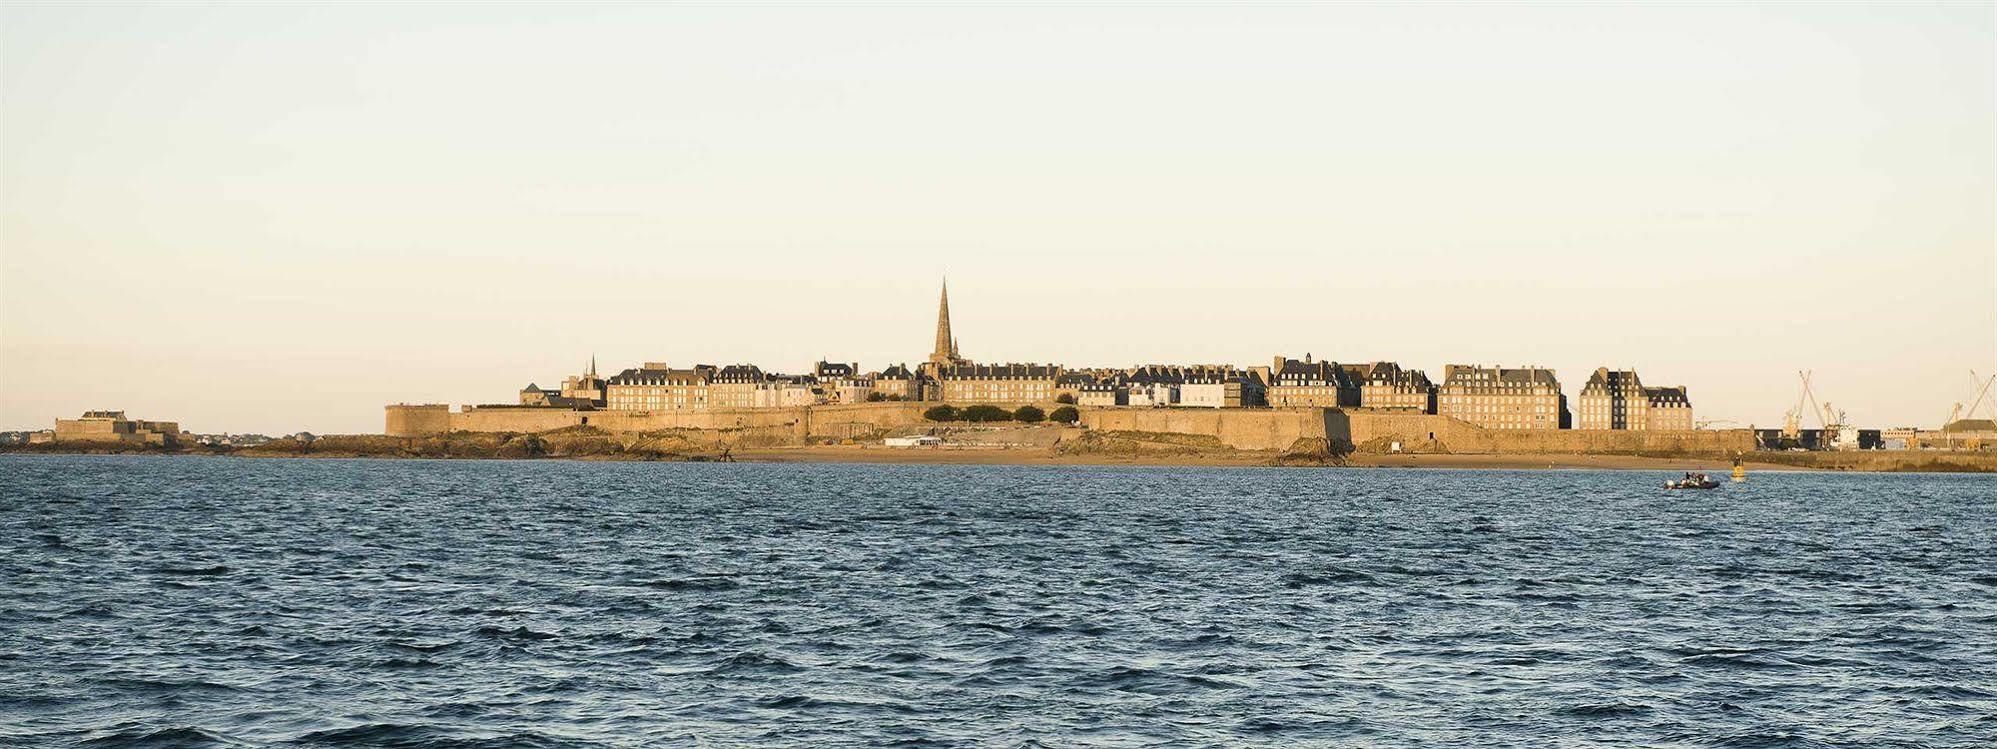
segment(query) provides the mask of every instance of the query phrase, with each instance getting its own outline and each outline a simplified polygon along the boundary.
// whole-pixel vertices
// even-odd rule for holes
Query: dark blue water
[[[1987,747],[1997,744],[1997,479],[1970,476],[1770,474],[1713,493],[1663,494],[1660,473],[343,461],[0,456],[0,744],[11,746],[1380,746]]]

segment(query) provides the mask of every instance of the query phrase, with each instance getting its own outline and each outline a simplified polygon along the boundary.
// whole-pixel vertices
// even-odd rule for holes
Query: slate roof
[[[1552,370],[1541,368],[1510,368],[1452,364],[1445,367],[1445,387],[1455,387],[1473,390],[1494,390],[1501,386],[1509,386],[1513,388],[1525,388],[1529,386],[1540,386],[1558,390],[1559,384]]]
[[[705,384],[711,380],[714,370],[711,366],[702,365],[692,369],[657,369],[629,368],[608,379],[606,384],[622,386],[661,384],[685,385],[690,384]]]
[[[1371,365],[1365,384],[1377,386],[1391,386],[1421,388],[1425,389],[1435,387],[1423,370],[1402,368],[1395,362],[1376,362]]]
[[[1319,386],[1328,386],[1344,388],[1355,387],[1354,381],[1349,371],[1335,362],[1323,360],[1308,362],[1285,358],[1281,368],[1272,374],[1272,387]]]
[[[712,380],[718,383],[760,383],[772,378],[755,365],[735,364],[724,366],[714,373]]]
[[[1643,387],[1635,371],[1631,370],[1612,370],[1605,368],[1596,368],[1583,388],[1583,394],[1618,394],[1633,395]]]
[[[969,364],[945,366],[940,369],[939,378],[949,380],[984,379],[1037,379],[1052,380],[1059,376],[1061,369],[1058,365],[1044,364],[1018,364]]]
[[[1659,387],[1644,388],[1643,392],[1651,406],[1666,406],[1689,407],[1689,400],[1685,386]]]

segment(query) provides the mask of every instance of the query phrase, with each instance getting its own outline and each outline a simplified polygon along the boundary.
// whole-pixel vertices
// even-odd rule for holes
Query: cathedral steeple
[[[943,284],[939,305],[938,318],[933,351],[929,358],[929,362],[941,366],[962,362],[957,346],[956,340],[952,332],[949,314],[947,283],[947,278]]]

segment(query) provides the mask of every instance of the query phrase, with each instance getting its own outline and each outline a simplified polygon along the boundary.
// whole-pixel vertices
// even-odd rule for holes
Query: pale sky
[[[1396,360],[1439,378],[1447,362],[1553,366],[1572,399],[1595,366],[1635,367],[1648,385],[1686,384],[1698,417],[1777,427],[1798,393],[1796,370],[1814,369],[1818,393],[1863,426],[1936,425],[1969,391],[1969,370],[1997,371],[1997,12],[1978,3],[1818,7],[1369,6],[1009,8],[40,7],[10,3],[0,10],[0,429],[39,429],[86,409],[111,408],[201,431],[380,432],[385,402],[509,403],[528,381],[551,386],[595,353],[608,372],[649,360],[803,370],[821,356],[874,368],[927,355],[939,277],[948,274],[962,351],[972,359],[1115,366],[1155,362],[1265,363],[1276,353],[1349,361]]]

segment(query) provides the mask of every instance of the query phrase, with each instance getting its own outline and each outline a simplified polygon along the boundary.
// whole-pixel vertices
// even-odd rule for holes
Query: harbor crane
[[[1820,448],[1828,448],[1846,432],[1847,413],[1835,409],[1830,401],[1818,402],[1812,387],[1813,371],[1798,371],[1802,391],[1795,406],[1786,413],[1782,435],[1785,439],[1794,443],[1801,443],[1803,423],[1806,413],[1817,421],[1820,432]]]
[[[1811,387],[1813,371],[1798,371],[1801,384],[1801,391],[1796,405],[1786,412],[1782,436],[1791,440],[1800,440],[1806,403],[1809,407],[1809,413],[1817,419],[1820,429],[1828,430],[1829,420],[1825,417],[1831,413],[1828,403],[1819,406]]]
[[[1980,377],[1973,368],[1969,373],[1971,384],[1972,396],[1967,407],[1961,402],[1953,404],[1948,418],[1943,422],[1942,431],[1949,447],[1954,448],[1954,442],[1951,427],[1962,419],[1975,419],[1980,409],[1988,403],[1991,421],[1997,421],[1997,399],[1988,398],[1993,383],[1997,383],[1997,374],[1987,377]]]

